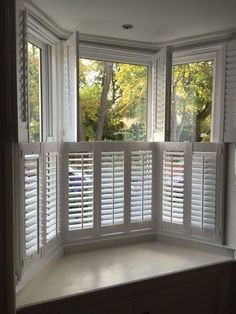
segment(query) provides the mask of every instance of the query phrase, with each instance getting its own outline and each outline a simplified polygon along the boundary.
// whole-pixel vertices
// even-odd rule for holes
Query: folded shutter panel
[[[79,34],[76,30],[76,32],[72,34],[70,38],[65,42],[64,47],[64,74],[65,96],[65,122],[64,120],[65,128],[65,141],[70,142],[75,142],[83,139],[83,131],[81,115],[79,104]]]
[[[209,149],[201,149],[199,145],[196,151],[195,149],[192,154],[192,174],[191,197],[191,233],[194,235],[205,237],[216,240],[219,219],[220,197],[219,199],[220,188],[219,190],[220,182],[219,172],[221,174],[221,167],[219,147],[214,144],[209,144]]]
[[[25,239],[25,258],[28,258],[35,253],[39,253],[39,231],[40,233],[39,226],[39,155],[35,154],[33,155],[25,155],[24,160],[24,227],[25,233],[24,231]]]
[[[167,46],[159,51],[155,57],[154,81],[153,109],[153,140],[163,142],[169,140],[170,136],[170,118],[171,92],[172,58],[172,48]]]
[[[224,128],[224,142],[236,142],[236,39],[227,43],[226,59],[225,80],[225,107]]]
[[[120,151],[115,151],[109,152],[106,151],[101,153],[101,227],[112,226],[124,224],[124,152]]]
[[[152,220],[152,151],[132,151],[131,154],[131,223],[150,221]]]
[[[51,153],[46,153],[45,157],[46,161],[45,162],[46,166],[45,170],[46,180],[46,242],[48,242],[57,236],[57,182],[58,184],[57,175],[57,153],[49,152]]]
[[[162,229],[168,230],[172,231],[183,232],[184,218],[185,188],[186,168],[185,170],[186,158],[186,145],[181,143],[176,144],[174,143],[166,143],[163,145],[162,160],[162,166],[161,203],[161,221]]]
[[[73,153],[69,153],[68,166],[68,215],[69,220],[68,227],[70,231],[75,230],[81,230],[90,229],[94,227],[94,192],[93,188],[94,184],[94,158],[92,152],[77,152]]]
[[[19,50],[17,54],[17,86],[19,98],[18,99],[18,138],[19,142],[28,142],[28,14],[27,10],[19,7],[17,11],[20,12],[20,16],[16,15],[16,23],[20,26],[19,33],[17,32],[16,36],[17,42],[17,47],[19,47]],[[21,6],[21,4],[17,2],[17,6]]]

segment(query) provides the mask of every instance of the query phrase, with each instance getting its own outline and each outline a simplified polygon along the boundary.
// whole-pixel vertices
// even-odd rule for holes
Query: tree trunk
[[[80,104],[79,104],[77,108],[77,139],[78,143],[80,141],[85,141],[85,135],[83,123],[82,118],[82,112]]]
[[[175,142],[177,137],[176,135],[177,127],[177,115],[176,108],[177,104],[176,95],[176,86],[177,85],[173,84],[173,109],[171,115],[172,115],[171,126],[171,141]],[[174,79],[173,80],[174,82]]]
[[[107,97],[109,90],[110,85],[112,77],[113,69],[113,63],[111,62],[104,62],[104,68],[103,85],[102,92],[100,100],[100,104],[99,117],[98,124],[96,132],[96,141],[101,141],[102,139],[103,130],[104,126],[106,111],[106,107]]]
[[[201,125],[202,121],[206,119],[211,113],[211,103],[207,103],[205,107],[202,111],[197,113],[196,118],[195,130],[194,135],[194,141],[199,142],[201,142]]]
[[[184,111],[181,118],[181,122],[179,127],[178,132],[176,130],[176,141],[179,142],[180,136],[182,132],[185,122],[185,113]]]

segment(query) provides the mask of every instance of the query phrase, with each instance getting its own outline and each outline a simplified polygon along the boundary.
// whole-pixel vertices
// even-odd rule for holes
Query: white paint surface
[[[232,258],[195,249],[185,248],[177,245],[173,245],[155,242],[149,242],[129,245],[113,248],[105,249],[70,255],[65,255],[53,268],[50,272],[35,285],[27,289],[29,293],[20,292],[17,298],[17,306],[35,303],[65,296],[81,293],[143,279],[203,266],[223,262]]]
[[[236,143],[232,143],[228,145],[228,149],[227,172],[227,179],[225,192],[226,204],[226,244],[230,247],[236,249]]]
[[[235,14],[236,10],[236,0],[197,0],[148,0],[144,1],[140,0],[101,0],[97,1],[89,0],[33,0],[33,2],[61,27],[69,31],[76,30],[82,33],[96,35],[125,39],[129,39],[148,42],[162,42],[186,37],[193,36],[235,28],[236,24]],[[131,30],[124,30],[121,26],[126,23],[133,24],[134,28]]]

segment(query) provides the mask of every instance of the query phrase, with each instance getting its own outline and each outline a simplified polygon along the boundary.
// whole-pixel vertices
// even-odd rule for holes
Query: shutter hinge
[[[221,235],[221,233],[220,229],[218,229],[217,234],[217,240],[219,240]]]
[[[21,264],[23,268],[24,266],[24,259],[22,259]]]
[[[23,152],[24,151],[20,150],[20,158],[23,158]]]

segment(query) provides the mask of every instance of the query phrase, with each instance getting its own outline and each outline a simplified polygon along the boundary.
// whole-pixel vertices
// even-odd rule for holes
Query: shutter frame
[[[119,142],[111,144],[112,143],[98,142],[94,144],[99,148],[99,152],[98,159],[100,163],[100,176],[98,186],[99,184],[99,201],[100,207],[98,210],[98,230],[99,234],[110,234],[125,231],[126,218],[125,211],[125,193],[126,195],[125,187],[126,183],[125,172],[125,147],[126,147],[125,143]],[[102,225],[102,206],[103,199],[102,194],[102,180],[106,179],[103,175],[103,171],[102,167],[104,160],[105,154],[116,157],[120,156],[120,163],[122,163],[121,168],[123,169],[120,169],[122,173],[118,173],[116,177],[114,168],[115,164],[114,163],[110,163],[111,170],[113,174],[113,179],[115,180],[120,179],[123,186],[123,190],[121,187],[121,194],[118,198],[118,204],[123,205],[120,209],[120,213],[122,217],[122,223],[116,223],[113,225]],[[116,194],[117,196],[117,189],[113,187],[113,193],[109,194],[114,205],[117,199]],[[115,216],[115,207],[113,207],[112,211]],[[123,176],[123,181],[122,179]]]
[[[82,142],[78,143],[65,143],[65,147],[64,154],[65,158],[64,173],[64,191],[65,203],[64,205],[66,209],[64,217],[65,229],[65,240],[76,239],[86,237],[93,237],[96,233],[96,220],[97,218],[95,209],[95,205],[94,203],[96,190],[95,189],[94,171],[95,167],[94,148],[94,143]],[[93,154],[93,227],[87,229],[79,228],[70,231],[69,224],[69,217],[70,213],[69,202],[69,188],[68,184],[69,180],[69,175],[68,171],[69,167],[69,153],[78,154]]]
[[[67,142],[77,142],[77,134],[79,107],[79,34],[76,30],[64,43],[64,87],[65,91],[64,98],[65,107],[64,128],[64,140]]]
[[[132,148],[131,151],[130,169],[131,167],[130,186],[130,229],[149,228],[153,226],[154,216],[154,190],[153,186],[154,172],[153,168],[154,159],[153,161],[154,153],[154,147],[148,144],[144,146],[139,148]],[[138,202],[137,197],[141,203],[138,210],[135,204]],[[139,194],[135,193],[135,187]],[[133,217],[137,216],[137,212],[139,215],[136,219]]]
[[[171,95],[172,73],[172,46],[166,46],[157,53],[154,58],[153,79],[154,83],[153,94],[153,111],[152,134],[152,140],[160,142],[169,141],[170,139],[170,132],[171,110]]]
[[[204,171],[204,164],[202,167],[202,173],[206,179],[205,183],[203,179],[202,184],[206,185],[201,187],[204,197],[202,201],[201,211],[202,219],[200,219],[199,224],[202,224],[202,228],[195,226],[194,228],[192,221],[194,193],[193,190],[193,181],[196,176],[193,171],[193,164],[191,168],[192,170],[191,181],[192,179],[191,190],[192,197],[191,206],[191,211],[190,232],[192,237],[200,238],[204,239],[208,241],[218,242],[222,243],[223,238],[222,237],[221,232],[223,225],[223,216],[222,212],[223,200],[223,181],[222,177],[223,161],[223,152],[224,148],[222,144],[212,143],[193,143],[192,158],[192,162],[196,156],[200,156],[202,159],[205,158],[207,163],[206,166],[206,171]],[[214,222],[211,228],[203,227],[205,219],[203,215],[209,215],[210,212],[214,215]],[[213,202],[215,205],[212,210],[209,212],[211,205],[204,205],[207,204]],[[209,209],[205,211],[204,209],[209,207]],[[198,158],[197,162],[199,163],[199,157]],[[197,175],[199,176],[199,172]],[[210,201],[207,199],[211,199]]]
[[[22,234],[22,239],[23,243],[22,248],[22,254],[23,266],[24,272],[29,268],[37,261],[39,260],[42,254],[43,236],[42,224],[43,220],[42,213],[42,188],[43,184],[42,177],[42,167],[41,148],[41,144],[37,143],[37,144],[30,143],[20,144],[21,158],[21,170],[22,178],[21,183],[22,181],[21,192],[22,198],[21,202],[22,210],[21,209],[22,217],[22,227],[23,225]],[[37,204],[37,215],[38,219],[37,234],[37,250],[26,259],[26,253],[25,230],[25,199],[26,195],[25,188],[25,156],[35,156],[35,160],[37,160],[37,181],[38,186],[37,195],[38,199]]]
[[[164,143],[158,147],[161,149],[161,162],[160,169],[161,173],[160,184],[160,196],[161,194],[159,205],[160,203],[159,223],[160,229],[165,232],[171,232],[183,234],[186,228],[186,180],[187,176],[186,171],[186,166],[188,159],[188,152],[186,143]],[[164,209],[163,203],[165,199],[168,203],[168,194],[169,188],[171,195],[170,221],[166,221],[169,219],[163,219]],[[166,164],[165,158],[169,159],[171,156],[171,176],[168,175],[168,168]],[[182,176],[182,180],[178,178],[178,160],[181,166],[183,163],[183,174],[180,168],[180,177]],[[177,217],[176,215],[180,215],[180,219],[179,223],[175,222],[172,222],[173,216],[174,215]],[[171,180],[171,184],[170,188],[166,185],[163,182],[167,180]],[[182,189],[182,206],[178,201],[180,195],[181,197],[181,191]],[[177,200],[172,203],[173,194],[175,199]],[[174,178],[172,177],[176,177],[176,184]],[[165,206],[168,212],[167,204]],[[175,205],[173,213],[173,204]],[[179,206],[179,214],[177,212]],[[175,185],[182,185],[179,187]],[[164,194],[166,195],[164,198]]]

